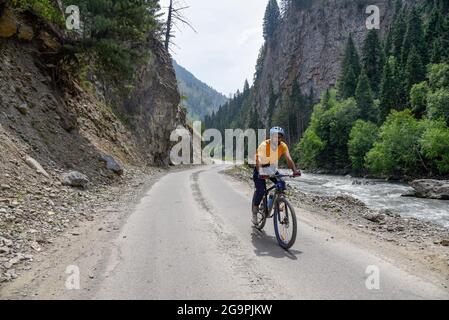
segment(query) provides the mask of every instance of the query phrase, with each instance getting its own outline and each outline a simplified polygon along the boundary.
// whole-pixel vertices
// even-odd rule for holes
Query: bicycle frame
[[[273,202],[273,206],[272,206],[270,211],[268,207],[267,206],[268,202],[267,204],[266,202],[266,214],[267,218],[272,218],[274,214],[272,214],[274,210],[274,205],[277,201],[279,197],[285,194],[285,190],[281,190],[276,184],[266,190],[265,195],[265,201],[267,202],[269,197],[269,196],[273,190],[276,190],[274,194]],[[279,179],[283,177],[284,176],[276,176],[274,177]]]

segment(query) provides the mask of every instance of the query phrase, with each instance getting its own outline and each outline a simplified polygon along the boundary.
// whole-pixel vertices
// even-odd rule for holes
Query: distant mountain
[[[190,72],[181,66],[177,64],[177,62],[173,60],[173,66],[174,66],[178,82],[180,94],[186,98],[181,102],[187,109],[189,118],[193,120],[202,120],[206,115],[210,115],[213,111],[217,111],[221,105],[225,104],[228,100],[225,96],[198,79]]]

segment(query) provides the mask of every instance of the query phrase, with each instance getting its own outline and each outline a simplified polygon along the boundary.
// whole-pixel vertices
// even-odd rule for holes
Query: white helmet
[[[275,134],[280,134],[285,137],[285,132],[283,128],[279,127],[273,127],[270,131],[270,137],[271,137]]]

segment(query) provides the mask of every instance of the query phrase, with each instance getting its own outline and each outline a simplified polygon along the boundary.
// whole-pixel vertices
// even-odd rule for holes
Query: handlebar
[[[267,180],[265,179],[276,178],[298,178],[301,176],[297,175],[299,176],[293,175],[274,175],[272,176],[258,176],[262,179]]]

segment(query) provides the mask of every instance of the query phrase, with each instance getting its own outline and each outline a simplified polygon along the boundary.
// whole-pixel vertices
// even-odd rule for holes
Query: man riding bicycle
[[[252,212],[253,222],[257,224],[257,215],[259,210],[259,206],[264,196],[266,189],[266,178],[271,177],[277,173],[277,168],[279,160],[284,156],[287,162],[289,168],[293,170],[293,176],[301,176],[301,172],[297,169],[295,164],[291,157],[288,146],[285,142],[285,131],[279,127],[273,127],[270,131],[270,139],[261,143],[257,150],[256,157],[256,166],[253,175],[253,180],[255,184],[255,190],[252,203],[253,207]],[[275,184],[279,181],[274,178],[270,178]]]

